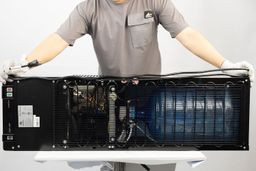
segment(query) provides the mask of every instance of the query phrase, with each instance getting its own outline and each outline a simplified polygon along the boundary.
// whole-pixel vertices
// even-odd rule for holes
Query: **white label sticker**
[[[6,93],[6,97],[13,97],[13,93]]]
[[[33,106],[31,105],[18,105],[18,126],[21,127],[33,127]]]
[[[11,93],[13,92],[13,88],[11,87],[7,87],[6,90],[6,92]]]
[[[33,115],[33,127],[39,128],[40,126],[40,117],[38,117],[35,115]]]

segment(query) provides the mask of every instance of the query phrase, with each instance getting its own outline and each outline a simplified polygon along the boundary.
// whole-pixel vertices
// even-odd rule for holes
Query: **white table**
[[[198,151],[39,151],[33,159],[38,162],[56,161],[79,162],[95,161],[95,162],[99,161],[118,162],[138,164],[153,165],[172,164],[176,165],[176,163],[184,162],[188,163],[192,168],[197,166],[206,160],[206,156],[202,152]]]

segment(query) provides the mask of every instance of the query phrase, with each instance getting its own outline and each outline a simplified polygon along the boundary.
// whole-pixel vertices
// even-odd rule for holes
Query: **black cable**
[[[249,71],[249,69],[245,68],[226,68],[222,69],[215,69],[211,70],[197,71],[181,72],[172,73],[161,75],[151,74],[147,74],[141,75],[144,77],[151,76],[164,77],[176,75],[192,74],[200,74],[212,72],[216,72],[229,71],[233,71],[240,70]]]
[[[131,80],[135,79],[142,80],[152,80],[161,79],[176,78],[196,78],[205,77],[220,76],[226,76],[234,78],[239,78],[242,76],[239,76],[227,74],[217,73],[219,74],[215,73],[217,74],[212,74],[196,75],[191,75],[178,77],[174,76],[162,77],[158,76],[152,77],[128,77],[124,79]],[[101,79],[109,79],[122,80],[125,78],[116,77],[112,78],[114,77],[105,77]]]
[[[198,77],[203,76],[201,75],[198,76],[197,74],[201,74],[215,72],[232,71],[242,70],[243,71],[249,71],[249,69],[245,68],[226,68],[224,69],[216,69],[212,70],[198,71],[180,72],[171,73],[167,74],[159,75],[155,74],[151,74],[135,75],[126,77],[110,76],[103,76],[99,78],[108,79],[109,77],[109,79],[113,78],[118,79],[139,79],[144,78],[148,79],[157,78],[169,78],[170,76],[187,75],[191,75],[184,78],[190,78]],[[241,76],[237,76],[229,74],[220,73],[216,73],[216,74],[202,75],[204,76],[226,76],[235,77],[239,77]],[[183,78],[185,77],[181,77]]]
[[[147,165],[143,164],[140,165],[145,169],[145,170],[150,171],[150,169]]]
[[[220,73],[218,74],[210,74],[198,75],[184,76],[178,78],[192,78],[205,77],[220,76],[227,76],[237,78],[241,77],[242,76],[238,76],[229,74]],[[175,77],[167,77],[170,78],[177,78]]]
[[[77,75],[61,77],[62,78],[54,77],[19,77],[11,76],[10,75],[11,79],[16,80],[35,79],[54,80],[58,81],[68,79],[77,79],[86,78],[94,80],[101,79],[112,79],[123,80],[146,79],[150,79],[169,78],[195,78],[200,77],[217,76],[221,76],[238,77],[242,77],[240,76],[222,73],[210,74],[204,74],[204,72],[205,73],[217,72],[230,71],[235,71],[240,70],[245,71],[249,71],[249,69],[245,68],[227,68],[223,69],[218,69],[201,71],[197,71],[181,72],[172,73],[160,75],[154,74],[150,74],[136,75],[124,77],[118,76],[109,76],[105,75],[97,76],[77,76]],[[178,76],[181,75],[187,75],[189,76],[175,77],[170,77],[173,76]],[[199,74],[203,74],[203,75],[197,75]]]
[[[38,61],[39,60],[32,60],[34,61],[27,63],[29,64],[18,66],[10,67],[9,70],[15,70],[28,67],[29,68],[31,68],[41,65]]]

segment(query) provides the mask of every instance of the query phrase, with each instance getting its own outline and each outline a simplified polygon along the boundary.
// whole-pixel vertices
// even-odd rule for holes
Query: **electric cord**
[[[176,75],[193,74],[201,74],[206,73],[217,72],[230,71],[241,70],[245,71],[249,71],[249,69],[245,68],[224,68],[222,69],[215,69],[211,70],[197,71],[180,72],[171,73],[162,75],[150,74],[145,74],[141,76],[145,77],[150,76],[162,77],[166,77]],[[227,74],[228,76],[231,74]]]
[[[18,77],[11,75],[9,77],[14,80],[38,79],[51,80],[53,80],[60,81],[68,79],[80,79],[87,78],[91,80],[99,80],[97,79],[105,80],[109,79],[124,80],[133,80],[140,79],[142,80],[147,79],[147,80],[171,78],[194,78],[205,77],[220,76],[224,76],[238,78],[248,76],[244,75],[236,75],[221,73],[215,73],[213,72],[233,71],[238,70],[245,71],[249,71],[249,69],[245,68],[225,68],[223,69],[218,69],[199,71],[198,71],[178,72],[160,75],[154,74],[152,74],[134,75],[125,77],[118,76],[96,75],[77,75],[61,77],[62,78],[54,77]],[[179,76],[181,75],[186,75],[184,76]]]
[[[227,68],[223,69],[218,69],[199,71],[194,71],[182,72],[178,72],[166,74],[159,75],[155,74],[151,74],[135,75],[126,77],[104,76],[103,76],[99,78],[110,79],[112,78],[125,80],[128,79],[128,80],[130,79],[134,80],[139,79],[146,79],[150,80],[150,79],[169,78],[194,78],[203,77],[220,76],[237,77],[237,78],[241,77],[245,77],[243,76],[235,75],[223,73],[214,73],[214,72],[233,71],[238,70],[245,71],[249,71],[249,69],[245,68]],[[178,76],[180,75],[186,75],[184,76]],[[199,75],[199,74],[203,74],[204,75]],[[205,73],[209,73],[209,74],[205,74]],[[211,72],[213,74],[210,74]]]

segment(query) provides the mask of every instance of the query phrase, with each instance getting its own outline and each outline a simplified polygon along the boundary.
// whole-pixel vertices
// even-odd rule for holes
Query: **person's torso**
[[[86,7],[89,14],[89,23],[90,21],[89,33],[92,37],[95,50],[100,66],[101,73],[105,75],[110,75],[121,76],[143,74],[159,74],[161,70],[161,65],[160,54],[157,41],[157,30],[158,22],[153,5],[153,0],[128,0],[122,4],[117,4],[111,0],[89,0]]]

